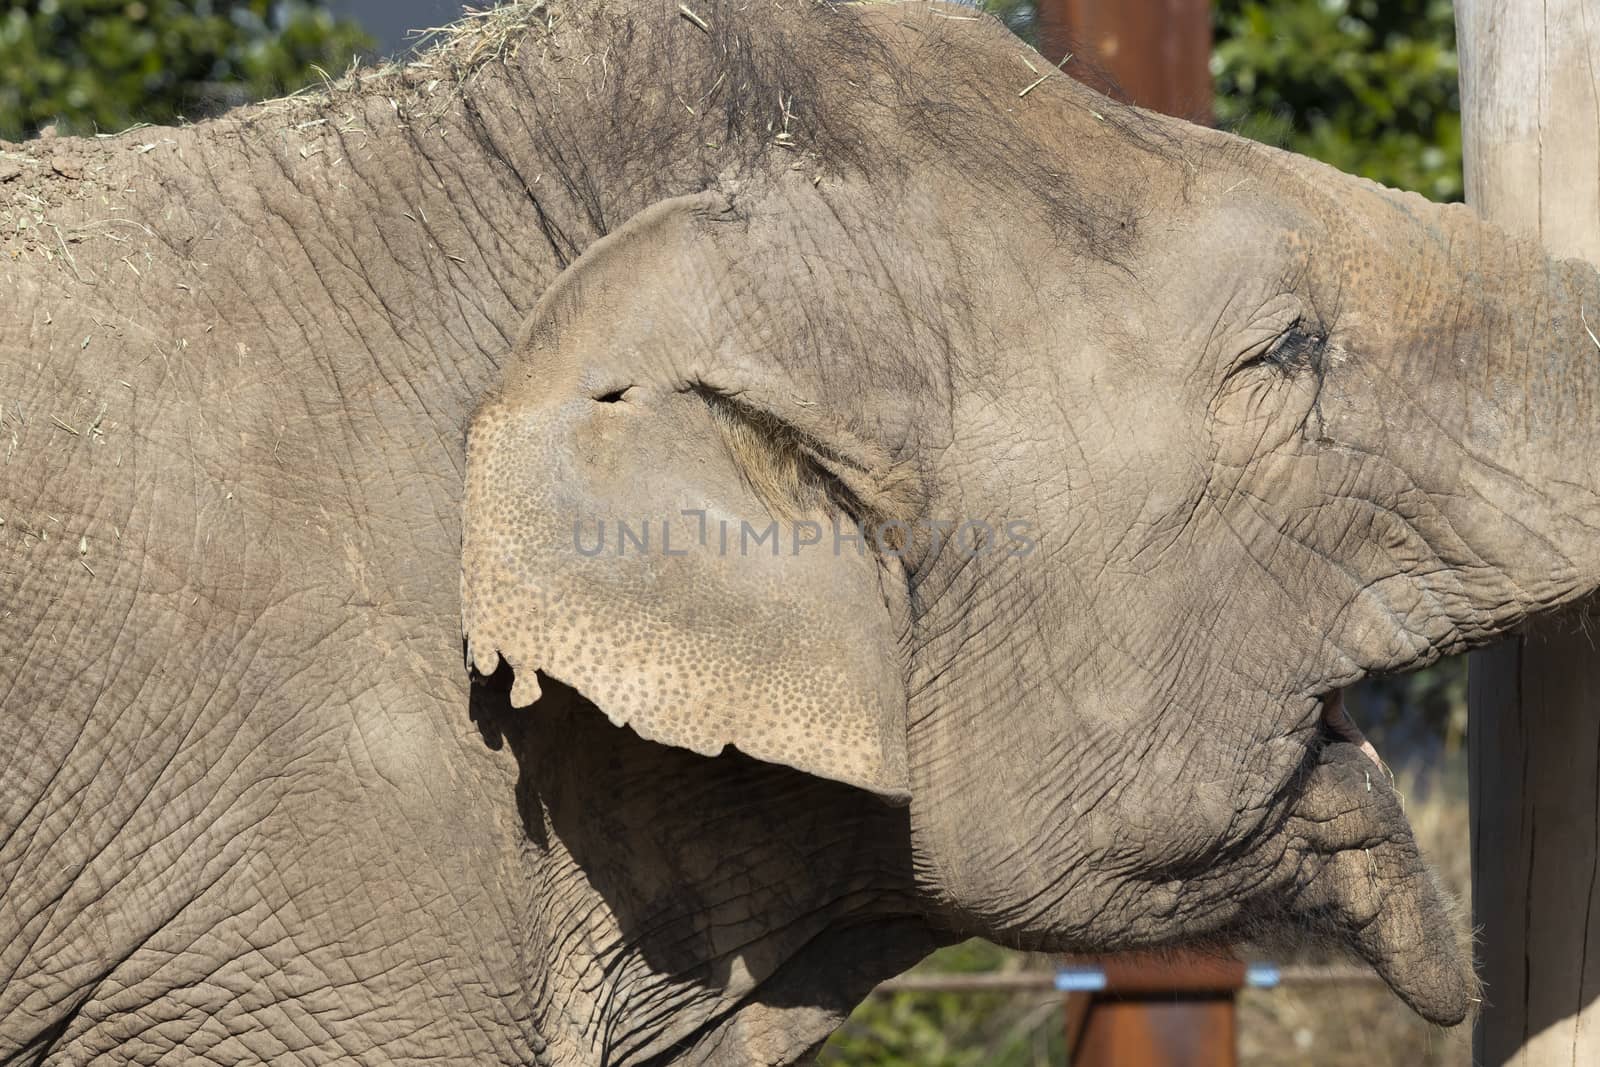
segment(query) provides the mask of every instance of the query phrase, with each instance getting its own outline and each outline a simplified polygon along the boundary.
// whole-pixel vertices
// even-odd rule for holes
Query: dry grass
[[[416,112],[419,100],[431,103],[423,112],[448,106],[454,92],[468,86],[479,71],[493,63],[513,61],[529,42],[543,40],[562,18],[547,0],[506,0],[480,8],[468,6],[460,18],[446,25],[412,31],[414,50],[410,55],[364,67],[359,59],[339,77],[319,69],[322,79],[291,94],[244,107],[233,113],[244,117],[265,115],[291,121],[317,116],[295,126],[300,130],[326,121],[325,110],[345,99],[373,95],[388,95],[397,113]]]
[[[418,36],[416,58],[405,65],[410,69],[437,69],[449,72],[457,80],[468,78],[475,71],[489,62],[514,59],[520,46],[532,29],[552,30],[559,17],[545,0],[513,0],[481,9],[468,8],[461,18],[445,26],[421,31]]]

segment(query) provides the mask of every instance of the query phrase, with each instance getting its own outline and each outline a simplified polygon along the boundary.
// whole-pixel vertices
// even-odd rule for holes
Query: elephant
[[[1426,1019],[1457,1024],[1477,998],[1469,943],[1340,693],[1361,678],[1415,669],[1575,605],[1600,585],[1600,489],[1592,442],[1600,277],[1473,218],[1263,145],[1112,102],[1049,68],[991,17],[936,3],[829,5],[806,0],[546,0],[483,12],[416,57],[193,125],[6,145],[0,156],[0,574],[0,1062],[787,1064],[802,1059],[876,983],[959,937],[1079,954],[1268,938],[1348,949]]]

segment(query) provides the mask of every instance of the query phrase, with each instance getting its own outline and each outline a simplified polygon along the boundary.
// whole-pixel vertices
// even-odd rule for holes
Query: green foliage
[[[0,137],[18,140],[55,121],[63,132],[84,133],[122,129],[138,121],[163,122],[236,103],[291,91],[320,78],[318,69],[341,73],[357,53],[369,51],[374,43],[351,22],[339,20],[307,0],[14,0],[0,5]]]
[[[1453,15],[1450,0],[1217,0],[1214,6],[1215,38],[1212,65],[1218,122],[1247,136],[1272,142],[1392,186],[1414,190],[1438,200],[1461,198],[1461,143]]]
[[[1457,200],[1462,196],[1459,97],[1451,0],[1213,0],[1213,69],[1218,124],[1241,134],[1323,160],[1346,171],[1441,200]],[[1034,0],[983,0],[982,5],[1026,40],[1035,40]]]
[[[1060,996],[1027,997],[1009,993],[899,993],[875,998],[863,1004],[828,1042],[816,1062],[823,1067],[1047,1067],[1065,1062],[1064,1022]],[[912,971],[916,974],[982,973],[1016,969],[1026,958],[974,939],[937,952]]]

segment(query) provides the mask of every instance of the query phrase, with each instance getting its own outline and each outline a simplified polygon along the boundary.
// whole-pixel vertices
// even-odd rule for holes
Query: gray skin
[[[667,2],[504,10],[407,69],[189,128],[7,147],[0,180],[0,574],[0,1062],[794,1063],[875,983],[959,935],[1081,953],[1267,935],[1348,946],[1430,1020],[1460,1021],[1474,993],[1471,967],[1387,780],[1324,712],[1343,685],[1481,644],[1591,593],[1600,581],[1594,430],[1600,280],[1470,218],[1238,139],[1118,107],[1057,76],[1022,97],[1025,48],[994,25],[919,6],[694,5],[704,30]],[[684,509],[755,526],[908,524],[879,551],[711,552],[693,540]],[[677,522],[677,549],[591,557],[575,550],[574,520]],[[1026,522],[1035,551],[966,558],[919,521]]]

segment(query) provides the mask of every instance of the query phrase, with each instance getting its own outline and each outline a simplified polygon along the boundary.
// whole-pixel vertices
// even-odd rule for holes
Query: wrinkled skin
[[[1600,575],[1592,415],[1600,372],[1586,328],[1600,282],[1470,219],[1292,157],[1113,105],[1057,77],[1019,99],[1022,47],[997,28],[918,7],[697,9],[709,33],[663,4],[615,2],[456,42],[423,69],[189,128],[10,149],[0,345],[0,648],[0,1061],[19,1061],[787,1063],[801,1058],[872,984],[955,936],[1085,952],[1269,934],[1346,944],[1429,1019],[1459,1021],[1473,996],[1472,971],[1386,779],[1324,714],[1340,686],[1480,644],[1592,592]],[[1026,522],[1034,551],[971,557],[921,532],[886,551],[714,553],[695,543],[685,508],[737,523]],[[572,523],[578,517],[675,522],[685,552],[579,553]]]

